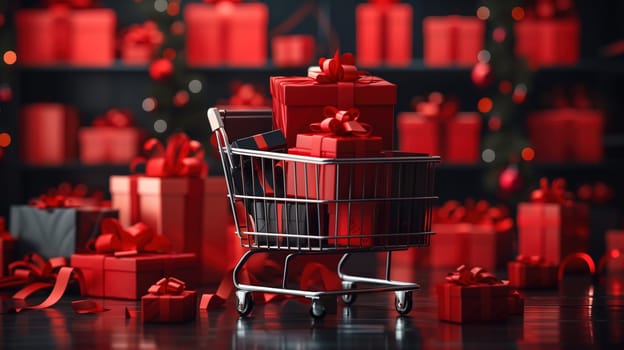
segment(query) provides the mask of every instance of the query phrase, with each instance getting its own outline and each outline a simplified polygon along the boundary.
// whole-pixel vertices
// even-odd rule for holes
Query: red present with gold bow
[[[558,284],[557,273],[559,266],[553,263],[545,261],[542,257],[536,256],[529,256],[519,255],[516,260],[508,263],[508,278],[510,286],[518,288],[556,288]]]
[[[190,253],[169,253],[172,245],[167,238],[157,233],[145,223],[138,223],[129,227],[122,227],[117,219],[105,219],[102,223],[102,233],[92,244],[93,254],[72,254],[71,259],[71,265],[79,269],[84,276],[87,289],[87,294],[91,296],[117,298],[135,300],[140,298],[144,290],[148,289],[152,281],[167,275],[174,276],[186,280],[190,284],[196,285],[199,280],[197,255]]]
[[[139,154],[140,144],[146,132],[134,126],[130,110],[110,109],[103,115],[96,118],[91,127],[83,127],[78,130],[80,161],[85,164],[122,164],[131,162]]]
[[[5,217],[0,217],[0,277],[5,276],[7,272],[7,268],[10,262],[12,262],[14,258],[15,242],[15,238],[6,230],[5,221]]]
[[[356,28],[356,48],[358,63],[366,68],[383,64],[390,66],[407,66],[411,64],[412,60],[413,9],[411,4],[405,3],[394,3],[377,1],[372,4],[358,4],[355,10]]]
[[[158,28],[157,24],[153,21],[147,21],[144,23],[131,25],[121,34],[120,43],[120,52],[122,61],[126,64],[146,64],[150,62],[154,55],[155,51],[164,39],[163,33]]]
[[[350,54],[344,54],[340,56],[336,54],[332,59],[320,58],[318,67],[309,67],[308,77],[297,77],[273,76],[270,80],[271,94],[273,98],[273,115],[274,125],[283,131],[290,147],[296,147],[298,134],[309,132],[309,125],[316,122],[323,113],[325,106],[335,106],[340,110],[348,110],[353,107],[359,110],[359,121],[371,125],[374,129],[376,134],[382,138],[383,149],[393,149],[394,121],[394,107],[397,97],[397,90],[395,85],[378,77],[367,75],[355,67],[355,57]]]
[[[587,205],[573,200],[571,193],[567,192],[564,178],[555,179],[550,185],[547,178],[542,178],[540,182],[540,189],[534,190],[531,195],[531,202],[519,203],[517,213],[518,239],[518,254],[530,256],[541,256],[547,261],[559,264],[566,256],[578,252],[587,252],[589,241],[589,210]]]
[[[480,158],[481,132],[482,120],[477,112],[464,112],[458,113],[458,104],[456,100],[445,97],[439,93],[431,93],[428,100],[415,103],[416,112],[400,112],[397,118],[399,150],[409,152],[424,153],[441,156],[442,160],[449,163],[476,163]]]
[[[461,323],[507,320],[509,313],[509,305],[510,287],[498,279],[492,274],[479,267],[469,268],[462,264],[457,270],[446,277],[446,282],[436,285],[436,292],[438,300],[438,316],[440,320]]]
[[[265,64],[267,59],[267,37],[269,10],[267,5],[259,2],[235,4],[230,1],[217,1],[217,4],[189,4],[184,7],[184,19],[186,26],[186,57],[188,65],[197,66],[217,66],[221,65],[240,66],[261,66]]]
[[[197,295],[195,291],[186,290],[186,283],[179,279],[171,277],[167,277],[159,280],[148,289],[148,294],[141,297],[141,314],[143,322],[154,322],[175,323],[186,322],[194,320],[196,316],[197,304]]]

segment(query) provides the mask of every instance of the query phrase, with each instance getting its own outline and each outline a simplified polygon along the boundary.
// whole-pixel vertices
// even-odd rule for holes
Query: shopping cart
[[[339,296],[346,305],[353,303],[357,294],[373,292],[395,292],[395,307],[400,315],[409,313],[412,307],[412,291],[420,288],[418,283],[390,280],[392,251],[402,250],[415,246],[428,246],[430,241],[431,211],[433,201],[437,199],[433,194],[435,166],[440,161],[439,157],[392,152],[386,152],[378,156],[361,158],[319,158],[274,151],[261,151],[231,146],[222,118],[257,114],[270,115],[270,111],[226,111],[211,107],[207,113],[212,132],[215,133],[228,190],[228,196],[235,223],[236,232],[242,246],[250,248],[241,258],[234,269],[233,278],[236,289],[237,309],[242,316],[249,314],[253,307],[252,292],[287,294],[311,299],[310,314],[317,319],[325,316],[327,299]],[[289,287],[287,283],[289,267],[294,258],[304,255],[319,255],[323,254],[342,254],[336,268],[343,289],[335,290],[305,290]],[[285,250],[281,286],[267,286],[241,282],[238,277],[243,267],[253,254]],[[343,269],[351,254],[377,251],[386,252],[385,278],[380,278],[348,274]]]

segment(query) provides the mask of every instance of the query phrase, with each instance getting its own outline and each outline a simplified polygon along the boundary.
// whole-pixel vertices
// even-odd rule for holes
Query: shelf
[[[87,172],[98,173],[121,174],[130,174],[129,164],[83,164],[79,162],[72,162],[61,165],[32,165],[28,164],[22,165],[21,170],[27,172]]]

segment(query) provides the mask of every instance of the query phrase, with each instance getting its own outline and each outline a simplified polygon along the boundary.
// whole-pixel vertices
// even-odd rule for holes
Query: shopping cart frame
[[[287,236],[294,239],[311,239],[307,235],[260,232],[251,232],[242,230],[243,225],[237,215],[236,200],[247,200],[279,201],[296,204],[300,203],[317,205],[327,203],[319,198],[313,199],[307,198],[261,197],[237,193],[234,182],[233,171],[237,171],[235,157],[259,157],[274,161],[308,162],[317,166],[347,164],[358,164],[364,159],[358,158],[320,158],[289,154],[236,148],[231,146],[223,121],[226,117],[249,116],[257,115],[265,117],[271,115],[271,110],[221,110],[217,108],[210,108],[206,113],[212,132],[216,134],[217,144],[228,190],[228,197],[234,219],[237,234],[243,246],[252,248],[240,258],[234,269],[232,278],[236,289],[237,311],[244,316],[250,313],[253,307],[252,292],[284,294],[307,298],[311,300],[310,314],[315,318],[322,318],[326,312],[325,304],[328,298],[339,296],[347,306],[355,301],[358,293],[395,292],[395,307],[398,313],[402,315],[409,313],[412,307],[412,292],[421,288],[418,283],[394,280],[390,279],[393,251],[406,249],[414,245],[407,242],[374,246],[324,246],[320,244],[316,246],[309,244],[303,247],[298,243],[295,245],[275,243],[266,245],[249,243],[245,244],[244,238],[254,234],[268,238],[279,236]],[[287,284],[290,263],[300,255],[342,254],[336,268],[342,289],[332,290],[306,290],[289,288]],[[269,253],[276,250],[285,250],[289,251],[284,261],[281,287],[274,287],[244,283],[239,280],[239,276],[244,266],[254,254]],[[352,254],[363,252],[386,252],[384,279],[380,278],[348,274],[343,269]],[[385,157],[373,158],[369,157],[364,161],[371,162],[399,163],[407,159],[435,165],[440,161],[440,157],[418,156],[411,155],[389,159]],[[416,198],[430,203],[437,199],[436,195]],[[435,233],[428,230],[416,233],[425,237],[428,245],[428,237]],[[334,200],[333,203],[347,203],[356,199]],[[365,287],[357,286],[359,284],[373,285]],[[425,227],[430,227],[430,217],[428,223]],[[357,237],[367,237],[365,234]]]

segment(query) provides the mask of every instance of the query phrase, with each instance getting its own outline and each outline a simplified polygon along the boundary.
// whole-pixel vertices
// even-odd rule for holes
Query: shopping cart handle
[[[211,129],[212,132],[215,132],[216,130],[224,128],[224,125],[221,117],[221,113],[219,109],[212,107],[214,108],[209,108],[207,112],[207,116]]]

